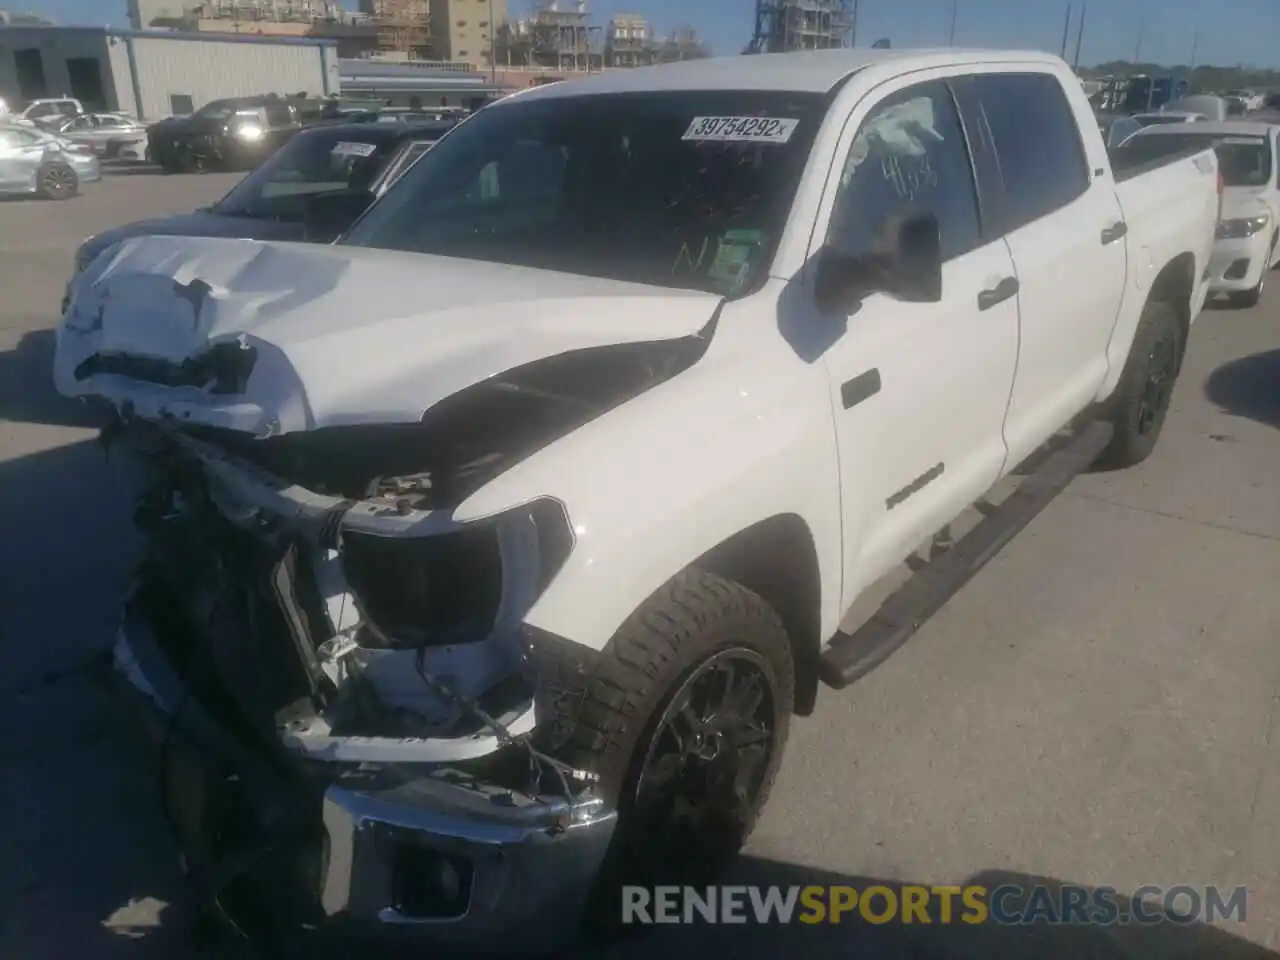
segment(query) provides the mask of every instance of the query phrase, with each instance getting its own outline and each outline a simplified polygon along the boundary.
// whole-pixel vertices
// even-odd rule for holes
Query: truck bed
[[[1107,149],[1115,181],[1121,183],[1162,167],[1186,160],[1205,152],[1208,148],[1199,145],[1187,146],[1169,142],[1170,138],[1158,136],[1134,137],[1122,146]]]

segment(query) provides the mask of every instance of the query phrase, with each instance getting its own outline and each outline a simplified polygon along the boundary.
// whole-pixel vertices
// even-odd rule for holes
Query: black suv
[[[275,95],[214,100],[188,116],[171,118],[148,127],[148,148],[150,159],[169,172],[191,172],[208,169],[235,170],[253,169],[301,129],[299,111],[293,102]]]

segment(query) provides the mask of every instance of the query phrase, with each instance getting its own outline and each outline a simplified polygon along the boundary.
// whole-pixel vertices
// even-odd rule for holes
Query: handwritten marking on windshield
[[[697,272],[701,267],[706,257],[710,241],[710,237],[704,237],[701,245],[697,250],[697,259],[694,259],[693,252],[688,242],[683,243],[672,267],[672,274],[680,270],[682,260],[687,262],[690,271]]]

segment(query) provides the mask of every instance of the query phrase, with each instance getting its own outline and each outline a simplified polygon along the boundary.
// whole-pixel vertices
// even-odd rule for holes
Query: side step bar
[[[895,651],[902,646],[1073,480],[1093,463],[1110,441],[1114,430],[1110,422],[1092,421],[1064,440],[1035,469],[1021,480],[1014,492],[936,560],[931,561],[884,601],[875,614],[854,633],[838,633],[820,658],[819,675],[822,681],[837,690],[848,686],[884,662]]]

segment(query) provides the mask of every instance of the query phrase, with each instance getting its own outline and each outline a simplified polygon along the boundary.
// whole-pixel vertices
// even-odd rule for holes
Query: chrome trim
[[[329,922],[356,935],[468,949],[527,954],[532,946],[553,952],[575,936],[586,902],[613,836],[618,814],[587,789],[575,797],[531,796],[488,781],[467,778],[466,765],[394,764],[351,765],[335,763],[321,803],[320,821],[327,838],[327,862],[316,893]],[[198,702],[190,699],[140,610],[132,608],[120,629],[113,655],[118,677],[150,706],[161,728],[170,728],[194,746],[240,765],[258,803],[276,804],[273,781]],[[470,897],[459,915],[448,917],[407,917],[394,902],[395,853],[402,844],[423,848],[471,866]],[[172,720],[177,704],[183,704],[180,718]]]

